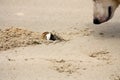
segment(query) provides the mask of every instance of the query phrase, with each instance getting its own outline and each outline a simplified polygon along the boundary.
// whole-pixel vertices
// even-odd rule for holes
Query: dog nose
[[[94,24],[100,24],[100,22],[96,17],[93,21]]]

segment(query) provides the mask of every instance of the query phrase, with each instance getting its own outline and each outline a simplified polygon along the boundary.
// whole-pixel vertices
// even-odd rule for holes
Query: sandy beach
[[[93,5],[92,0],[28,0],[30,1],[24,0],[0,0],[0,57],[0,80],[120,80],[120,14],[120,8],[118,8],[112,20],[100,25],[95,25],[91,22],[93,22]],[[39,41],[39,35],[46,31],[51,32],[56,32],[64,41],[46,43]],[[11,35],[13,36],[7,36],[7,34]],[[37,37],[36,35],[37,32]]]

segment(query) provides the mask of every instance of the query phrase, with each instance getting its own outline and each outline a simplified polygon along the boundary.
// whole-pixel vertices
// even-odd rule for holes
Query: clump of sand
[[[100,52],[91,53],[93,54],[89,55],[90,57],[97,58],[99,60],[109,60],[110,56],[109,53],[111,52],[103,51],[98,51]]]
[[[52,59],[54,60],[50,60],[50,63],[51,61],[53,65],[51,69],[52,69],[60,73],[62,73],[73,74],[73,73],[78,71],[79,70],[79,66],[73,63],[62,59],[60,60]]]
[[[3,29],[5,30],[0,30],[0,51],[6,50],[17,47],[24,47],[30,45],[35,45],[44,43],[46,42],[42,40],[41,37],[41,33],[31,31],[23,29],[12,27],[11,28]]]
[[[112,58],[110,54],[110,52],[106,51],[97,51],[99,52],[94,52],[91,54],[89,56],[98,60],[103,61],[108,64],[111,64],[112,62]]]

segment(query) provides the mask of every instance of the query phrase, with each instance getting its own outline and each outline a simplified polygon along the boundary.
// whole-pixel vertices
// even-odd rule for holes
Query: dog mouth
[[[109,20],[110,18],[111,20],[112,14],[112,7],[110,5],[108,8],[108,16],[102,20],[101,20],[97,18],[95,18],[93,22],[95,23],[93,24],[100,24]]]
[[[108,16],[107,20],[109,20],[111,18],[112,14],[112,7],[110,5],[108,8]]]

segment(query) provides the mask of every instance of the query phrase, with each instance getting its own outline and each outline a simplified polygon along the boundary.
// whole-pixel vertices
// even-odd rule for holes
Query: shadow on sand
[[[98,37],[107,38],[120,38],[120,23],[114,22],[109,23],[111,22],[107,23],[106,23],[98,25],[91,24],[87,24],[88,27],[89,25],[91,29],[92,28],[95,32],[93,34],[94,37]]]

